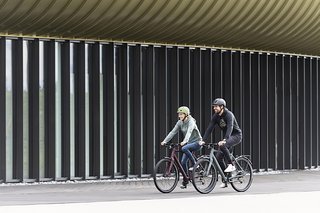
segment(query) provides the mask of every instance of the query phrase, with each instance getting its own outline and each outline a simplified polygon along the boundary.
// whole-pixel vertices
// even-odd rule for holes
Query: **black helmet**
[[[226,101],[224,99],[220,98],[216,98],[212,103],[212,105],[220,105],[218,106],[224,105],[222,106],[226,107]]]

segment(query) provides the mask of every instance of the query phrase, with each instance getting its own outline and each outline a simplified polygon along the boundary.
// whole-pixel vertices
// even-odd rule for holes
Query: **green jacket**
[[[201,135],[196,124],[196,120],[190,115],[189,115],[187,120],[185,121],[178,120],[175,126],[172,130],[166,137],[164,140],[164,142],[168,142],[177,134],[179,130],[183,133],[184,137],[184,138],[183,142],[190,143],[188,142],[201,141],[202,139]]]

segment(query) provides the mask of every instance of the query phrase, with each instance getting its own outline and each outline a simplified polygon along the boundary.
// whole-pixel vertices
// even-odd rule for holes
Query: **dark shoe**
[[[179,187],[182,189],[186,189],[187,188],[187,184],[189,183],[186,182],[182,182],[181,186]]]
[[[225,182],[221,183],[220,188],[224,188],[228,187],[227,183],[223,183]]]

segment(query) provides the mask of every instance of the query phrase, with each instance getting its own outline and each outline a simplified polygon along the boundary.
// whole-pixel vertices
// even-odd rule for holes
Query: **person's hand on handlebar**
[[[188,142],[184,142],[184,141],[179,144],[182,146],[183,146]]]
[[[219,146],[223,146],[226,142],[225,138],[224,140],[223,140],[219,142],[218,143]]]
[[[206,143],[202,140],[200,141],[199,142],[200,147],[201,146],[205,144]]]
[[[166,143],[167,142],[163,141],[161,143],[162,146],[166,145]]]

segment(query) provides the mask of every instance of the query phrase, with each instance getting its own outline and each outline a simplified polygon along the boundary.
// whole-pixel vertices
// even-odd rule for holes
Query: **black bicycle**
[[[227,175],[223,172],[215,156],[215,152],[221,152],[213,147],[219,145],[216,143],[211,143],[204,146],[210,149],[210,155],[205,156],[199,159],[194,166],[192,177],[192,182],[195,188],[199,193],[206,194],[211,192],[214,188],[218,179],[218,173],[224,182],[230,183],[234,190],[240,192],[244,192],[249,189],[252,183],[253,177],[253,173],[252,164],[248,156],[242,155],[236,158],[231,152],[231,159],[234,163],[236,170],[231,173],[227,173]]]

